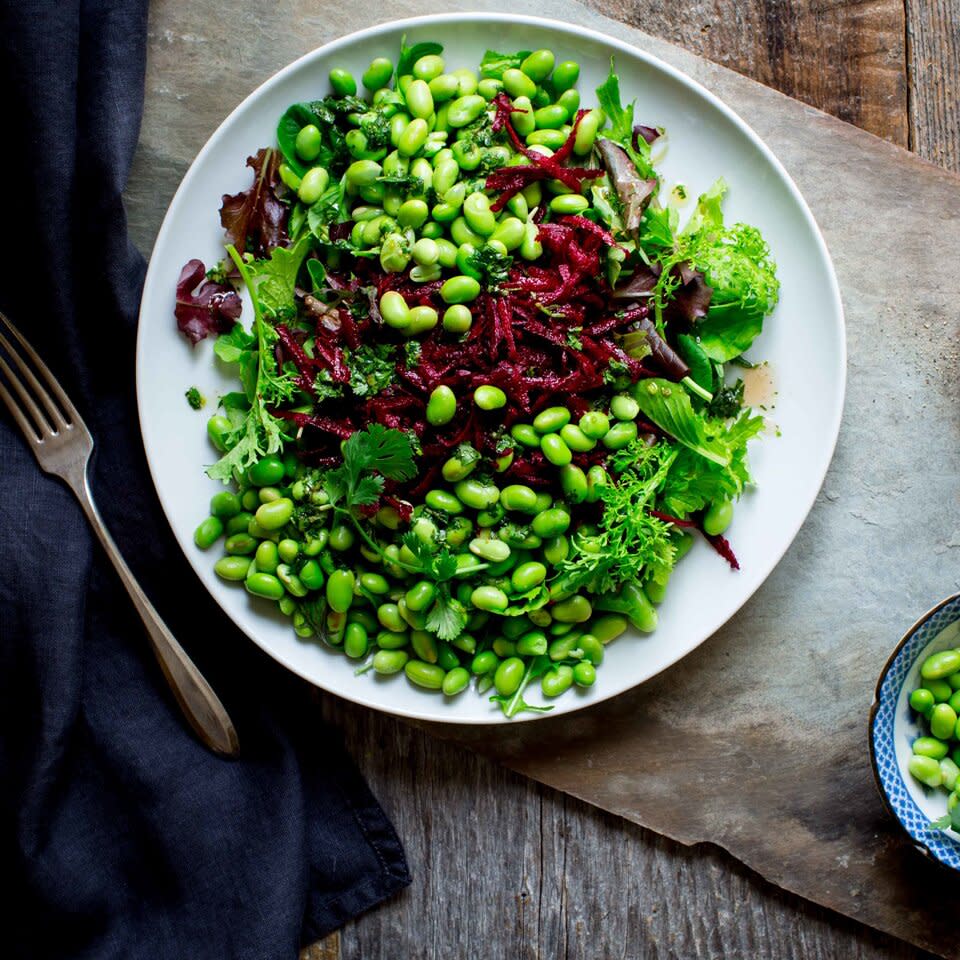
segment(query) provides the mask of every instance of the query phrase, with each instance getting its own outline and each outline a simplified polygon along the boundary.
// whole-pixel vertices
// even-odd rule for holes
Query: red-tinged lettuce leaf
[[[639,228],[644,209],[657,188],[657,179],[641,177],[626,150],[611,139],[602,138],[597,141],[597,147],[610,180],[620,201],[622,209],[621,214],[625,228],[632,232]]]
[[[702,317],[706,316],[711,303],[713,288],[707,284],[703,273],[688,263],[680,263],[675,266],[673,271],[679,278],[679,284],[675,290],[671,307],[687,320],[692,322]]]
[[[225,230],[227,242],[242,252],[250,250],[259,258],[268,257],[273,249],[284,244],[287,240],[286,227],[288,208],[278,197],[276,191],[280,181],[278,171],[281,157],[277,150],[265,147],[247,159],[247,164],[254,172],[254,182],[248,190],[234,195],[223,195],[220,213],[221,223]]]
[[[205,267],[201,260],[193,259],[186,263],[181,270],[176,289],[175,314],[179,330],[194,344],[205,338],[211,333],[229,333],[242,312],[242,303],[236,292],[229,286],[206,279]]]

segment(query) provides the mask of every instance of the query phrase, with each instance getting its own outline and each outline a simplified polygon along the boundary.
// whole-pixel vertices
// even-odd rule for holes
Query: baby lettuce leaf
[[[490,698],[491,702],[499,703],[506,717],[510,718],[521,712],[547,713],[554,708],[550,706],[540,707],[528,704],[523,698],[523,694],[531,681],[538,679],[555,667],[553,663],[547,655],[532,658],[528,664],[521,682],[516,692],[510,696],[496,695]]]
[[[530,51],[520,51],[513,53],[502,53],[487,49],[480,63],[480,72],[482,78],[502,79],[504,72],[508,69],[518,69],[524,60],[530,55]]]
[[[228,285],[207,279],[204,265],[199,259],[193,259],[184,264],[177,282],[174,313],[180,330],[194,345],[211,333],[223,333],[229,331],[241,313],[242,304],[235,291]]]
[[[301,177],[307,172],[311,165],[304,162],[296,151],[295,145],[297,136],[302,128],[317,121],[309,103],[295,103],[288,108],[282,116],[277,126],[277,141],[285,162]],[[319,157],[316,163],[323,165]]]
[[[610,126],[602,132],[602,136],[614,141],[624,148],[635,167],[640,178],[645,180],[650,179],[659,182],[651,161],[650,146],[645,137],[634,137],[634,120],[635,100],[625,107],[622,103],[618,76],[615,71],[614,60],[611,56],[610,68],[607,78],[596,90],[597,102],[607,116]]]
[[[727,445],[715,432],[711,432],[706,421],[694,411],[688,393],[679,385],[666,380],[651,378],[639,382],[634,389],[633,394],[646,418],[682,444],[707,459],[725,467],[730,463],[731,453]]]
[[[250,250],[258,256],[267,256],[275,248],[286,242],[286,226],[289,207],[277,197],[276,189],[279,183],[278,171],[280,156],[274,148],[264,148],[248,159],[246,164],[254,170],[254,182],[250,188],[235,195],[223,195],[220,213],[221,224],[225,231],[227,241],[242,251]]]
[[[410,47],[406,46],[406,34],[401,37],[400,53],[397,65],[396,76],[399,77],[411,74],[413,66],[417,60],[424,56],[442,54],[443,48],[441,44],[429,41],[417,43]]]

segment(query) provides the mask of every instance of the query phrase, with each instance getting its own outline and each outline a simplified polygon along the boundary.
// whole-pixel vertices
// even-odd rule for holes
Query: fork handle
[[[238,738],[234,725],[221,701],[154,608],[121,555],[95,504],[84,467],[81,482],[70,484],[142,620],[163,673],[183,714],[203,743],[214,752],[227,757],[236,757],[239,752]]]

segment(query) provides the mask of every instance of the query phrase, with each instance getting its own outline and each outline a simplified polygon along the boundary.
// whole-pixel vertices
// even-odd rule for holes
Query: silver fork
[[[205,745],[218,754],[235,757],[239,751],[237,732],[222,703],[157,613],[123,559],[94,502],[87,475],[87,467],[94,445],[92,436],[65,392],[33,349],[5,315],[0,311],[0,319],[34,367],[36,374],[0,331],[0,397],[8,408],[44,471],[60,478],[73,491],[125,587],[145,626],[161,668],[184,715]],[[19,373],[15,373],[4,357],[4,351]]]

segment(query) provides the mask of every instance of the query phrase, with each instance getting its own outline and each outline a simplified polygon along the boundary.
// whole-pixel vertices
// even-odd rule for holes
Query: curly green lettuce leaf
[[[523,61],[529,56],[531,51],[524,50],[511,53],[503,53],[487,49],[480,63],[480,73],[482,78],[502,79],[504,72],[509,69],[519,69]]]

